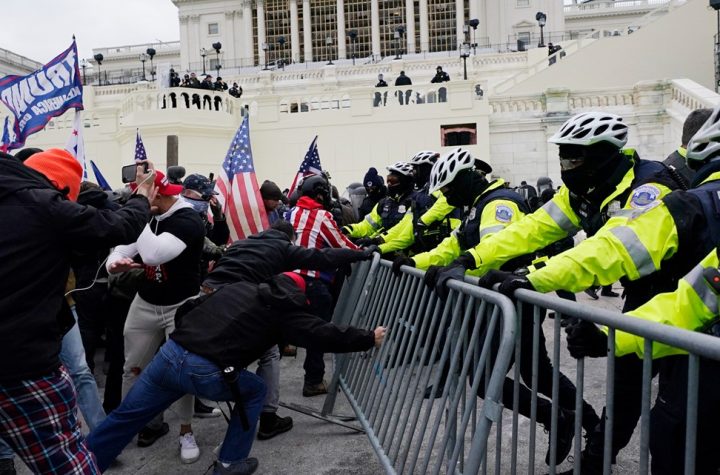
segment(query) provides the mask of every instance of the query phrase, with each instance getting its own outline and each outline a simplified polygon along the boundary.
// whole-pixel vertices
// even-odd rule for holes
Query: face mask
[[[592,188],[596,186],[594,177],[586,169],[580,168],[562,171],[561,172],[561,178],[564,184],[569,190],[578,195],[584,195]]]
[[[476,197],[482,193],[486,189],[489,184],[484,177],[477,173],[466,172],[462,172],[453,180],[451,188],[444,194],[449,205],[456,207],[468,206],[472,205]]]
[[[184,201],[190,204],[195,211],[203,215],[207,213],[209,205],[209,202],[204,200],[198,200],[190,198],[183,196]]]

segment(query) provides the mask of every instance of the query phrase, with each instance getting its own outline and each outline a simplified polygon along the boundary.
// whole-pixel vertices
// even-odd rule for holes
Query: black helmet
[[[319,193],[323,196],[322,204],[329,204],[331,197],[330,185],[326,178],[320,175],[313,175],[305,178],[300,185],[300,192],[301,196],[308,196],[314,199]]]

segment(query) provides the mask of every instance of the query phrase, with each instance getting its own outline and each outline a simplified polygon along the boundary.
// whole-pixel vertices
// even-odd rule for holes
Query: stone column
[[[257,20],[257,33],[258,31],[257,40],[258,56],[261,64],[265,65],[267,61],[267,56],[262,48],[263,44],[265,44],[267,40],[266,38],[265,23],[264,4],[264,0],[256,0]]]
[[[427,0],[420,0],[419,6],[420,26],[420,52],[429,52],[429,34],[428,11],[428,7]]]
[[[235,47],[235,40],[234,19],[237,12],[233,10],[225,12],[225,30],[221,35],[223,39],[222,41],[224,54],[224,57],[221,61],[223,67],[233,67],[237,66],[236,58],[238,57]]]
[[[456,0],[456,27],[457,43],[456,47],[464,41],[464,35],[463,31],[464,21],[464,0]]]
[[[191,56],[191,48],[192,44],[190,39],[189,26],[188,28],[189,17],[186,15],[179,16],[180,34],[180,43],[181,47],[180,54],[180,70],[176,71],[182,79],[183,75],[182,72],[188,70]]]
[[[299,28],[298,5],[297,0],[290,0],[290,9],[291,31],[291,36],[290,41],[292,62],[300,62],[300,51]]]
[[[406,23],[406,45],[407,53],[411,54],[416,52],[415,31],[414,0],[406,0]]]
[[[344,0],[336,0],[337,26],[337,55],[338,59],[347,59],[346,44],[345,22],[344,5]]]
[[[252,20],[252,9],[251,0],[243,0],[242,4],[243,12],[243,34],[244,38],[243,53],[243,58],[242,60],[243,66],[252,66],[255,64],[254,57],[254,44]]]
[[[371,0],[371,36],[372,54],[378,58],[380,54],[380,43],[379,10],[379,5],[378,0]]]
[[[188,30],[190,38],[190,44],[195,46],[194,50],[190,48],[189,53],[189,69],[196,69],[198,73],[201,71],[202,65],[196,68],[190,67],[190,64],[194,62],[199,63],[203,60],[200,57],[200,48],[204,46],[200,34],[200,15],[190,15],[190,23],[188,26]],[[205,49],[210,49],[209,46]]]
[[[309,62],[313,60],[312,43],[312,38],[310,0],[303,0],[303,31],[304,53],[304,62]]]

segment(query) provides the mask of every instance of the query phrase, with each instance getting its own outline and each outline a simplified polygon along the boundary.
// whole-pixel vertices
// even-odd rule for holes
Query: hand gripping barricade
[[[322,412],[326,416],[333,410],[338,388],[343,390],[387,473],[549,473],[571,469],[581,474],[582,424],[582,398],[590,400],[597,409],[606,405],[606,421],[603,473],[611,473],[611,451],[613,406],[614,338],[616,330],[644,337],[642,413],[639,432],[617,459],[619,473],[649,473],[649,440],[660,435],[650,432],[650,421],[653,342],[664,343],[689,352],[683,473],[694,474],[696,444],[712,442],[696,440],[700,358],[720,361],[720,339],[642,320],[622,314],[526,290],[517,290],[517,312],[511,301],[497,293],[476,287],[474,278],[450,282],[450,296],[444,303],[422,284],[423,271],[405,267],[400,278],[392,274],[389,263],[376,259],[358,264],[342,292],[334,322],[371,328],[384,324],[389,330],[381,350],[336,356],[336,368]],[[593,361],[573,360],[567,353],[561,333],[561,316],[572,317],[609,327],[607,361]],[[548,349],[553,366],[551,431],[547,434],[537,430],[537,370],[539,330],[547,310],[554,310],[558,316],[542,325],[548,334]],[[566,375],[575,370],[576,399],[575,404],[574,456],[556,467],[560,367]],[[518,364],[509,375],[513,378],[513,407],[502,406],[503,378],[525,350],[533,353],[532,402],[530,424],[518,416],[520,378]],[[533,319],[533,344],[521,348],[519,318]],[[549,444],[550,467],[543,459],[544,450],[536,451],[536,444]],[[446,382],[442,384],[442,368],[449,368]],[[582,394],[587,386],[595,388]]]
[[[461,282],[450,283],[452,291],[447,301],[440,301],[422,282],[423,271],[409,269],[400,278],[392,273],[390,263],[376,258],[370,263],[360,263],[339,300],[344,305],[335,312],[335,323],[356,325],[371,328],[382,324],[389,329],[382,349],[366,353],[336,356],[336,369],[323,410],[326,415],[333,409],[337,386],[343,390],[387,473],[448,473],[463,472],[466,466],[479,466],[484,459],[488,438],[493,422],[499,423],[502,409],[499,403],[504,377],[512,357],[516,316],[511,301],[504,296]],[[449,366],[450,381],[441,385],[441,370]],[[484,401],[474,397],[479,391],[486,395]],[[424,399],[425,389],[431,386],[430,397]]]

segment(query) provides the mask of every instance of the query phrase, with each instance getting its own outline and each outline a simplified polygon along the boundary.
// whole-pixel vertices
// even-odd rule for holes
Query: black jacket
[[[243,281],[251,282],[256,284],[264,281],[276,274],[297,269],[333,270],[342,265],[364,259],[366,256],[360,251],[338,248],[310,249],[293,244],[284,232],[274,229],[268,230],[251,236],[247,239],[235,241],[226,251],[202,285],[214,289],[218,289],[228,284]]]
[[[2,285],[0,296],[0,366],[0,381],[14,381],[46,375],[60,366],[58,357],[63,333],[58,320],[70,266],[70,257],[73,250],[103,249],[117,244],[134,242],[149,219],[149,203],[143,196],[130,199],[125,207],[117,211],[99,210],[68,201],[44,176],[16,161],[0,159],[0,220],[5,224],[0,236],[0,281]]]
[[[222,368],[233,366],[237,369],[246,367],[258,358],[271,347],[281,341],[322,352],[338,353],[368,350],[374,345],[374,335],[372,331],[349,327],[343,328],[327,322],[310,313],[306,297],[289,278],[280,275],[260,284],[240,282],[229,285],[212,294],[185,303],[178,310],[175,318],[176,330],[170,335],[171,339],[186,349],[208,359]]]

